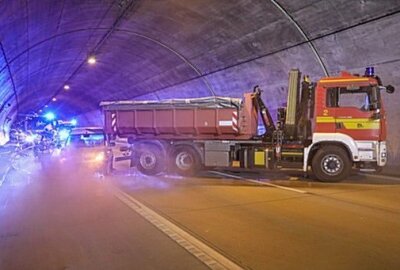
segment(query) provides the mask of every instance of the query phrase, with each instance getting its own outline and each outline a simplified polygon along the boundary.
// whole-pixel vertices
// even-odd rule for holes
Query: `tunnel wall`
[[[9,141],[9,134],[13,120],[16,117],[9,115],[10,109],[11,108],[5,108],[0,115],[0,146],[3,145]]]
[[[57,92],[57,103],[65,104],[65,114],[74,115],[89,111],[79,117],[82,125],[99,125],[102,118],[100,113],[93,110],[101,100],[183,98],[215,95],[237,97],[259,85],[264,91],[263,97],[272,114],[286,102],[287,74],[291,68],[298,68],[317,81],[324,73],[320,63],[307,40],[311,40],[315,50],[331,75],[337,74],[341,69],[362,74],[366,66],[375,66],[377,74],[382,77],[384,83],[400,87],[398,72],[400,68],[400,2],[396,0],[372,1],[315,0],[293,1],[238,0],[142,1],[141,5],[120,17],[121,6],[112,1],[78,1],[65,1],[42,0],[38,1],[4,1],[0,6],[0,41],[5,50],[0,55],[0,100],[5,100],[17,92],[21,113],[36,112],[50,102]],[[397,135],[400,131],[399,92],[391,96],[384,95],[388,116],[389,131],[388,136],[389,164],[393,166],[400,164],[400,142]],[[98,63],[91,67],[84,64],[87,55],[93,48],[97,48]],[[64,83],[71,84],[71,90],[67,92],[61,90]],[[278,9],[274,2],[280,4],[284,9]],[[16,109],[16,101],[11,105]]]
[[[342,70],[347,70],[354,73],[363,74],[366,66],[375,66],[376,74],[381,77],[384,85],[391,84],[397,88],[394,94],[390,95],[386,93],[382,95],[387,113],[388,131],[387,140],[388,144],[389,166],[400,168],[400,141],[397,136],[400,132],[400,77],[398,73],[400,69],[400,30],[399,23],[400,15],[396,14],[353,28],[319,38],[313,42],[323,62],[331,75],[336,75]],[[292,68],[298,68],[315,81],[324,76],[323,71],[316,58],[313,54],[308,44],[303,44],[280,52],[236,65],[197,79],[191,80],[172,87],[168,87],[155,93],[159,98],[204,96],[210,95],[205,86],[204,79],[208,81],[215,93],[222,96],[241,97],[243,92],[251,90],[254,85],[259,85],[264,90],[263,98],[274,117],[277,108],[285,104],[286,100],[288,71]],[[206,58],[195,58],[190,60],[197,66],[214,66],[213,57],[203,56]],[[142,97],[151,98],[155,94],[149,94]],[[269,42],[267,37],[261,42]],[[210,55],[217,55],[210,50]],[[283,38],[279,35],[272,38]]]
[[[76,117],[78,124],[79,127],[92,126],[98,126],[102,127],[104,124],[103,118],[104,119],[102,112],[100,111],[102,110],[93,110],[95,111],[91,111],[84,114],[79,115]]]

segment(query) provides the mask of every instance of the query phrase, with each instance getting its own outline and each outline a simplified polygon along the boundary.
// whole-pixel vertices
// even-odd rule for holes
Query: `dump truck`
[[[374,69],[368,67],[364,76],[343,71],[337,76],[323,78],[313,83],[308,76],[303,76],[297,68],[289,71],[289,81],[286,107],[274,108],[277,113],[275,121],[261,96],[263,91],[257,86],[250,92],[244,94],[243,99],[224,97],[214,97],[144,101],[125,100],[121,101],[105,101],[100,104],[104,113],[105,130],[108,144],[112,145],[118,139],[125,138],[129,144],[128,157],[141,173],[151,175],[173,171],[182,175],[191,175],[202,169],[255,170],[299,169],[306,173],[312,171],[317,180],[329,182],[339,181],[347,177],[353,169],[364,169],[379,170],[387,163],[386,131],[386,118],[384,106],[381,96],[382,90],[393,94],[394,86],[383,86],[380,78],[374,74]]]

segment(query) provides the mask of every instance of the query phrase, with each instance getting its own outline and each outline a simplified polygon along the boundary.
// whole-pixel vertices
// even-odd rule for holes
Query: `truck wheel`
[[[346,151],[340,147],[334,146],[326,146],[319,149],[313,158],[312,163],[312,169],[317,179],[322,182],[338,182],[349,176],[352,167],[352,163],[348,156]]]
[[[200,164],[199,158],[197,154],[194,150],[189,147],[177,147],[174,151],[172,163],[173,170],[180,175],[189,176],[193,175],[199,170]]]
[[[142,173],[146,175],[154,175],[158,174],[162,172],[163,168],[164,161],[163,160],[163,156],[161,152],[157,147],[151,146],[146,146],[144,147],[138,151],[137,160],[137,169]]]

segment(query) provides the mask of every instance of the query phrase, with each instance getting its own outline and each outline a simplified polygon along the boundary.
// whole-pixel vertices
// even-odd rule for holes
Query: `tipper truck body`
[[[306,75],[301,82],[301,72],[295,69],[290,71],[287,104],[286,108],[277,108],[277,115],[275,123],[261,97],[261,90],[256,86],[251,93],[245,93],[243,99],[223,97],[215,97],[153,101],[105,101],[100,104],[105,114],[105,131],[110,145],[118,138],[126,138],[130,146],[127,150],[132,164],[145,174],[151,175],[171,170],[183,175],[190,175],[203,168],[217,168],[241,170],[293,168],[302,169],[306,174],[311,168],[316,178],[322,181],[338,181],[347,177],[352,168],[365,168],[379,170],[387,163],[386,144],[386,117],[381,95],[382,90],[392,93],[395,89],[391,86],[384,87],[379,77],[373,75],[373,68],[368,68],[365,76],[353,75],[344,71],[338,77],[326,77],[313,84]],[[260,123],[264,131],[259,135]]]

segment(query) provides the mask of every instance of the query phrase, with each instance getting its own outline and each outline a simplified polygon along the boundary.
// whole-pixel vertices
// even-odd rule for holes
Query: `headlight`
[[[27,135],[25,138],[25,142],[30,143],[36,142],[34,141],[38,138],[37,137],[36,135]]]
[[[61,149],[57,149],[59,148],[53,150],[53,156],[60,156],[61,154]]]
[[[102,153],[98,153],[95,158],[96,163],[97,162],[100,162],[105,160],[105,156],[104,152],[100,152]]]

